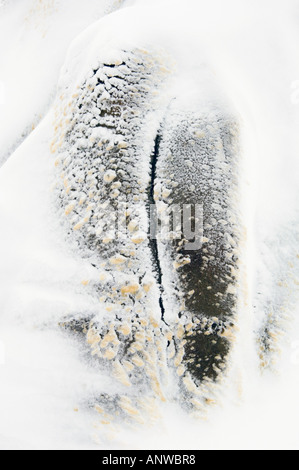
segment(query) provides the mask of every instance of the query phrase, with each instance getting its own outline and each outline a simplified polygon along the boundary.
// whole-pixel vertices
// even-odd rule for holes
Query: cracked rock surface
[[[95,400],[99,412],[111,418],[111,402],[116,415],[132,416],[142,421],[143,400],[178,400],[184,408],[199,409],[210,397],[204,386],[218,381],[226,367],[232,340],[237,297],[239,223],[236,197],[238,190],[238,120],[228,108],[210,100],[204,106],[190,112],[176,102],[176,97],[167,92],[173,72],[167,57],[160,52],[135,48],[130,51],[118,50],[113,60],[99,61],[73,93],[62,93],[56,107],[54,138],[51,145],[56,167],[54,202],[68,242],[73,250],[98,270],[98,282],[87,283],[94,298],[98,300],[98,311],[90,315],[79,311],[75,318],[66,318],[62,325],[71,331],[79,332],[93,357],[97,358],[103,370],[114,378],[120,389],[119,395],[104,394]],[[184,230],[177,236],[172,236],[181,224],[174,216],[173,208],[185,209],[183,224],[189,224],[194,233],[195,241],[184,238]],[[160,229],[166,218],[173,228],[167,234]],[[152,236],[153,223],[158,231]]]

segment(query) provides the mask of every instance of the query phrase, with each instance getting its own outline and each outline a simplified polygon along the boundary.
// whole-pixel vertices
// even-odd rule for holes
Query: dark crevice
[[[153,231],[153,227],[149,227],[149,239],[152,256],[158,284],[160,291],[159,305],[161,312],[161,318],[164,323],[168,326],[165,320],[165,309],[163,300],[164,292],[163,283],[162,281],[163,277],[162,270],[159,257],[158,245],[156,237],[158,226],[158,218],[156,210],[150,210],[155,208],[156,206],[154,194],[155,185],[157,174],[157,164],[159,156],[159,152],[161,140],[161,135],[158,133],[155,140],[154,150],[151,159],[151,178],[149,190],[149,208],[148,206],[150,224],[155,223],[154,232]],[[154,221],[152,219],[154,213]]]

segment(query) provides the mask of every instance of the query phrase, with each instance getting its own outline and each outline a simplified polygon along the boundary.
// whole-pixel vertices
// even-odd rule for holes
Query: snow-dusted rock
[[[165,104],[165,87],[169,74],[164,57],[150,51],[137,49],[132,51],[113,53],[118,60],[100,61],[90,72],[70,101],[68,95],[57,105],[54,141],[51,146],[56,168],[55,196],[58,216],[65,227],[69,242],[80,255],[96,267],[98,271],[98,280],[92,282],[89,286],[98,302],[98,312],[91,318],[85,318],[85,312],[79,312],[76,318],[65,319],[64,324],[73,328],[76,320],[76,331],[80,327],[85,333],[92,355],[98,358],[104,370],[109,370],[115,378],[119,392],[114,406],[126,413],[131,402],[132,411],[147,393],[165,401],[161,376],[167,369],[166,357],[167,337],[161,333],[162,321],[159,305],[160,293],[155,271],[155,264],[148,239],[149,225],[149,193],[151,185],[151,157]],[[107,406],[107,395],[98,398],[98,408]]]
[[[179,237],[174,240],[166,240],[162,234],[158,235],[158,246],[164,286],[166,322],[179,321],[173,340],[182,357],[181,363],[175,362],[182,380],[190,375],[197,384],[207,379],[216,379],[226,365],[227,358],[234,335],[233,328],[237,307],[240,284],[238,261],[240,254],[240,244],[241,222],[238,205],[239,166],[241,158],[241,150],[239,144],[240,125],[238,116],[226,105],[220,105],[207,96],[205,105],[196,101],[195,95],[193,109],[197,107],[197,111],[180,110],[175,101],[169,112],[161,130],[156,175],[156,199],[166,204],[166,214],[177,224],[174,214],[174,208],[179,208],[179,214],[183,216],[184,228],[179,231]]]
[[[186,408],[199,407],[209,398],[200,388],[203,383],[219,379],[227,364],[238,295],[238,245],[240,226],[238,215],[238,164],[240,157],[238,142],[238,119],[218,97],[217,86],[203,83],[208,91],[196,94],[197,84],[194,79],[194,100],[190,112],[180,105],[185,99],[179,93],[170,56],[153,46],[148,48],[104,49],[92,58],[92,69],[86,64],[86,71],[75,85],[71,74],[73,52],[61,78],[60,93],[55,107],[54,136],[50,146],[56,168],[53,182],[54,192],[53,203],[65,232],[66,239],[73,251],[98,270],[98,279],[86,280],[86,284],[98,307],[91,315],[79,310],[75,316],[63,319],[62,325],[83,334],[93,356],[98,358],[103,371],[109,371],[123,389],[114,398],[106,394],[97,398],[97,405],[105,414],[110,400],[126,414],[127,399],[139,417],[140,394],[163,401],[177,397],[176,386],[182,391],[181,402]],[[175,243],[164,242],[163,233],[152,237],[152,225],[175,207],[184,208],[189,205],[196,208],[195,242],[182,231]],[[184,230],[192,216],[186,212],[184,216]],[[210,77],[207,66],[203,66],[201,75]],[[202,226],[202,213],[197,208],[204,209]]]

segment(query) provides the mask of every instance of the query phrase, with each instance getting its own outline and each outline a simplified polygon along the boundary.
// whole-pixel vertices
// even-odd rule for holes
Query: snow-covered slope
[[[81,0],[72,1],[71,7],[67,0],[6,0],[0,7],[0,81],[2,90],[2,97],[0,109],[0,125],[1,129],[0,146],[0,166],[6,159],[43,118],[54,99],[60,69],[64,61],[67,49],[73,38],[92,22],[120,6],[122,2],[118,0],[88,0],[83,9]]]
[[[4,50],[9,39],[11,51],[1,54],[1,79],[5,84],[5,104],[1,111],[2,159],[40,113],[45,118],[0,169],[0,275],[1,285],[0,448],[76,448],[80,447],[163,448],[298,448],[297,414],[299,325],[296,315],[298,308],[298,182],[297,133],[299,109],[292,97],[292,83],[299,77],[299,64],[296,56],[298,13],[296,1],[279,2],[211,1],[139,1],[97,22],[93,21],[116,5],[111,2],[73,2],[70,10],[66,2],[19,2],[18,9],[9,2],[0,8],[2,22],[0,47]],[[171,268],[178,261],[165,242],[158,239],[163,287],[156,274],[155,247],[144,245],[148,214],[144,195],[150,196],[163,210],[171,197],[175,203],[194,193],[201,199],[205,185],[215,200],[206,199],[211,211],[204,235],[207,259],[215,256],[215,244],[232,256],[227,231],[236,235],[240,260],[233,277],[229,278],[224,261],[215,264],[229,289],[236,326],[225,373],[217,387],[191,380],[197,374],[181,359],[194,360],[187,338],[199,328],[182,320],[182,325],[172,326],[178,299],[185,296],[187,311],[215,309],[227,309],[227,300],[209,301],[204,309],[193,292],[192,257],[187,260],[182,276]],[[101,233],[118,198],[140,214],[131,221],[131,236],[117,243]],[[193,400],[205,421],[184,413],[181,408],[183,400]],[[144,370],[137,345],[145,334],[154,345],[143,351]],[[172,365],[166,357],[176,327],[176,356]],[[82,31],[69,50],[58,82],[58,71],[72,37]],[[207,327],[203,348],[209,350],[214,339]],[[159,157],[155,175],[151,174],[151,153]],[[219,292],[205,282],[210,299]],[[215,231],[212,227],[214,219],[227,228]],[[240,136],[242,153],[230,138]],[[161,295],[164,302],[165,316],[161,326]],[[115,419],[113,407],[126,419]],[[154,176],[158,186],[147,189]],[[207,156],[218,145],[218,153]],[[200,140],[193,142],[192,131]],[[22,23],[29,10],[29,20]]]

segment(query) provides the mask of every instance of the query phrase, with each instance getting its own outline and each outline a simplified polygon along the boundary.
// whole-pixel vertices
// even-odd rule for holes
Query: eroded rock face
[[[171,103],[168,91],[171,73],[165,58],[155,52],[136,49],[130,52],[120,51],[118,60],[97,64],[71,98],[62,95],[56,114],[55,135],[51,148],[56,160],[55,203],[71,247],[98,270],[98,281],[88,286],[99,303],[98,313],[87,319],[80,311],[77,318],[65,319],[64,325],[83,334],[92,355],[98,358],[103,370],[112,375],[118,384],[119,393],[113,396],[108,393],[96,399],[98,411],[106,415],[131,416],[142,422],[142,413],[151,400],[179,399],[188,408],[199,407],[208,397],[203,384],[218,380],[227,363],[237,302],[239,220],[237,207],[238,167],[238,124],[233,114],[214,104],[208,111],[188,112]],[[173,221],[173,207],[182,209],[186,206],[184,220],[195,234],[195,240],[184,238],[182,227],[173,227],[168,233],[158,232],[152,237],[152,225],[167,216]]]

